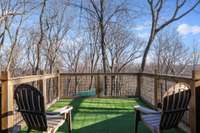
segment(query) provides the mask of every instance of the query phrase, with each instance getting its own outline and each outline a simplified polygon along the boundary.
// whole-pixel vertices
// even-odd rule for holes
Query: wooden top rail
[[[35,81],[47,79],[54,78],[58,77],[58,74],[46,74],[42,75],[32,75],[30,76],[16,77],[9,79],[12,80],[13,84],[13,85],[26,83]]]
[[[176,80],[181,81],[179,80],[184,81],[191,81],[193,80],[192,77],[188,76],[180,76],[164,74],[145,73],[139,73],[135,72],[137,73],[60,73],[61,76],[89,76],[106,75],[110,76],[119,75],[128,75],[132,76],[130,75],[136,76],[140,74],[141,76],[152,77],[158,76],[161,79],[165,79],[173,81],[175,80],[176,82]],[[13,80],[15,84],[15,82],[23,83],[35,81],[57,77],[59,75],[56,73],[54,74],[50,74],[38,75],[34,75],[18,77],[14,77],[9,79],[9,80]],[[7,80],[0,75],[0,81],[2,81]]]
[[[147,77],[151,77],[153,78],[157,76],[158,77],[160,78],[158,79],[165,79],[171,81],[178,81],[187,82],[191,82],[193,80],[192,77],[191,75],[191,77],[187,76],[178,76],[172,75],[162,74],[146,73],[61,73],[61,76],[90,76],[105,75],[111,76],[114,75],[112,76],[117,75],[127,75],[131,76],[131,75],[135,76],[139,75]]]
[[[178,76],[174,75],[160,74],[145,73],[142,73],[142,76],[151,77],[156,77],[156,76],[160,79],[171,81],[176,81],[189,82],[193,81],[192,75],[191,77],[189,76]]]
[[[117,75],[133,75],[137,76],[139,74],[137,73],[59,73],[63,76],[92,76],[103,75],[107,75],[111,76],[114,75],[112,76]]]
[[[26,83],[36,81],[43,80],[47,79],[54,78],[58,77],[58,73],[54,73],[56,74],[51,74],[37,75],[23,76],[19,77],[15,77],[11,78],[13,77],[8,78],[10,77],[6,78],[6,77],[2,75],[2,77],[0,74],[0,81],[5,81],[7,80],[12,81],[13,85]]]

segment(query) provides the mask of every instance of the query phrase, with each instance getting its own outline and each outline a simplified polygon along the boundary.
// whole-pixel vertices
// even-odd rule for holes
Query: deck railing
[[[192,96],[190,104],[190,112],[186,113],[183,120],[190,128],[192,132],[196,132],[196,89],[200,84],[199,80],[200,78],[200,71],[194,71],[192,77],[188,77],[169,75],[164,75],[158,74],[155,70],[155,73],[92,73],[63,73],[47,74],[28,76],[11,78],[8,72],[2,72],[0,76],[0,80],[2,85],[1,94],[2,98],[1,103],[1,129],[7,129],[12,128],[17,122],[13,119],[17,116],[14,110],[15,103],[14,105],[13,93],[16,86],[23,83],[27,83],[35,85],[40,89],[43,94],[45,99],[46,107],[54,102],[60,98],[69,97],[89,96],[104,97],[131,97],[135,96],[139,97],[154,107],[156,107],[159,102],[162,102],[162,96],[165,91],[173,84],[179,82],[184,82],[191,86],[192,92]],[[107,93],[104,92],[105,88],[105,82],[107,87]],[[106,83],[105,80],[105,75],[106,77]]]
[[[0,78],[1,84],[1,130],[5,132],[9,132],[10,129],[12,129],[14,125],[20,122],[21,122],[22,118],[19,113],[15,112],[15,103],[13,95],[14,93],[15,87],[20,84],[24,84],[24,83],[33,85],[39,89],[42,93],[43,94],[46,107],[47,108],[58,99],[59,99],[60,95],[60,81],[60,75],[59,73],[51,74],[47,74],[35,75],[19,77],[11,77],[9,72],[1,72]],[[52,93],[55,95],[49,95],[49,89],[50,89],[57,93]]]
[[[118,96],[135,96],[137,85],[137,73],[61,73],[60,75],[61,81],[61,85],[62,97],[71,97],[80,95],[81,93],[88,92],[91,90],[95,90],[96,94],[98,97],[102,97]],[[105,86],[104,88],[105,81],[104,76],[106,76],[107,92],[107,93],[108,94],[104,95]]]

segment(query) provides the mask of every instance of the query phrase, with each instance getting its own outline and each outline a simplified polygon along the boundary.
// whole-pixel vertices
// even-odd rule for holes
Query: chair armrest
[[[59,112],[46,112],[46,115],[59,115],[61,113]]]
[[[67,113],[71,111],[73,108],[72,106],[65,106],[65,107],[55,110],[55,112],[57,112],[61,114]]]
[[[50,114],[52,115],[46,115],[47,120],[54,119],[64,119],[64,116],[58,113],[59,114],[53,114],[55,115]]]
[[[162,103],[159,102],[157,105],[158,108],[162,109]]]
[[[134,106],[134,108],[135,110],[140,112],[144,114],[158,114],[161,112],[153,110],[139,105],[136,106]]]

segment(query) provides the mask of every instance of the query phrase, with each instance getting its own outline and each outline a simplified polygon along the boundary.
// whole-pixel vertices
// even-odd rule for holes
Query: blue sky
[[[182,35],[184,40],[185,40],[188,45],[192,43],[193,40],[200,41],[200,12],[199,14],[195,12],[192,12],[192,13],[183,18],[174,24],[177,28],[177,31]]]
[[[200,43],[200,5],[197,10],[199,11],[198,13],[193,11],[189,14],[181,19],[171,24],[168,28],[174,29],[181,35],[186,46],[190,48],[192,45],[193,41],[199,41]],[[151,19],[149,15],[140,15],[138,19],[134,20],[133,25],[131,25],[133,29],[133,32],[136,32],[140,36],[146,38],[148,37],[150,30]],[[147,0],[127,0],[127,1],[129,8],[134,10],[138,8],[135,5],[135,4],[139,6],[141,8],[145,10],[141,10],[148,14],[148,9]],[[31,27],[32,27],[34,23],[38,23],[33,20],[39,20],[37,19],[33,19],[38,17],[37,11],[34,17],[34,15],[33,15],[31,20],[27,24]],[[168,4],[166,7],[173,7],[175,3],[175,0],[167,0]],[[167,17],[168,14],[169,16],[169,13],[166,13],[167,14],[163,15],[163,18]],[[72,25],[72,27],[77,28],[77,25]],[[194,0],[188,0],[189,2],[192,1],[196,1]],[[75,15],[74,13],[70,12],[70,15],[74,14]],[[116,2],[119,2],[124,0],[120,0]],[[77,18],[79,14],[78,15],[76,14]],[[31,22],[31,26],[30,24]]]
[[[198,12],[194,11],[189,14],[181,19],[173,23],[166,28],[170,29],[175,29],[182,37],[184,43],[188,48],[192,48],[192,45],[194,41],[200,43],[200,6],[195,10],[198,10]],[[139,18],[138,19],[136,22],[136,28],[132,28],[138,33],[138,35],[145,38],[148,37],[150,30],[151,19],[150,16],[146,15],[146,16],[144,15],[143,17]],[[148,6],[146,3],[147,0],[142,0],[140,1],[139,1],[138,5],[142,5],[142,8],[144,8],[144,12],[148,11]],[[175,0],[167,0],[168,4],[166,7],[168,6],[168,8],[170,7],[173,9],[174,3],[175,5]],[[167,8],[164,14],[163,12],[163,19],[167,18],[168,15],[170,15],[170,11],[173,11],[169,9],[168,9]],[[182,10],[187,9],[193,0],[188,0],[189,2]],[[129,1],[131,0],[127,0]]]

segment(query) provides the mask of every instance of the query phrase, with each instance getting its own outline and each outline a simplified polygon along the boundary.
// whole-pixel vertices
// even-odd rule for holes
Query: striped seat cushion
[[[154,130],[160,129],[159,128],[161,118],[161,114],[159,113],[157,114],[151,114],[141,115],[141,118],[146,125],[150,128]]]

